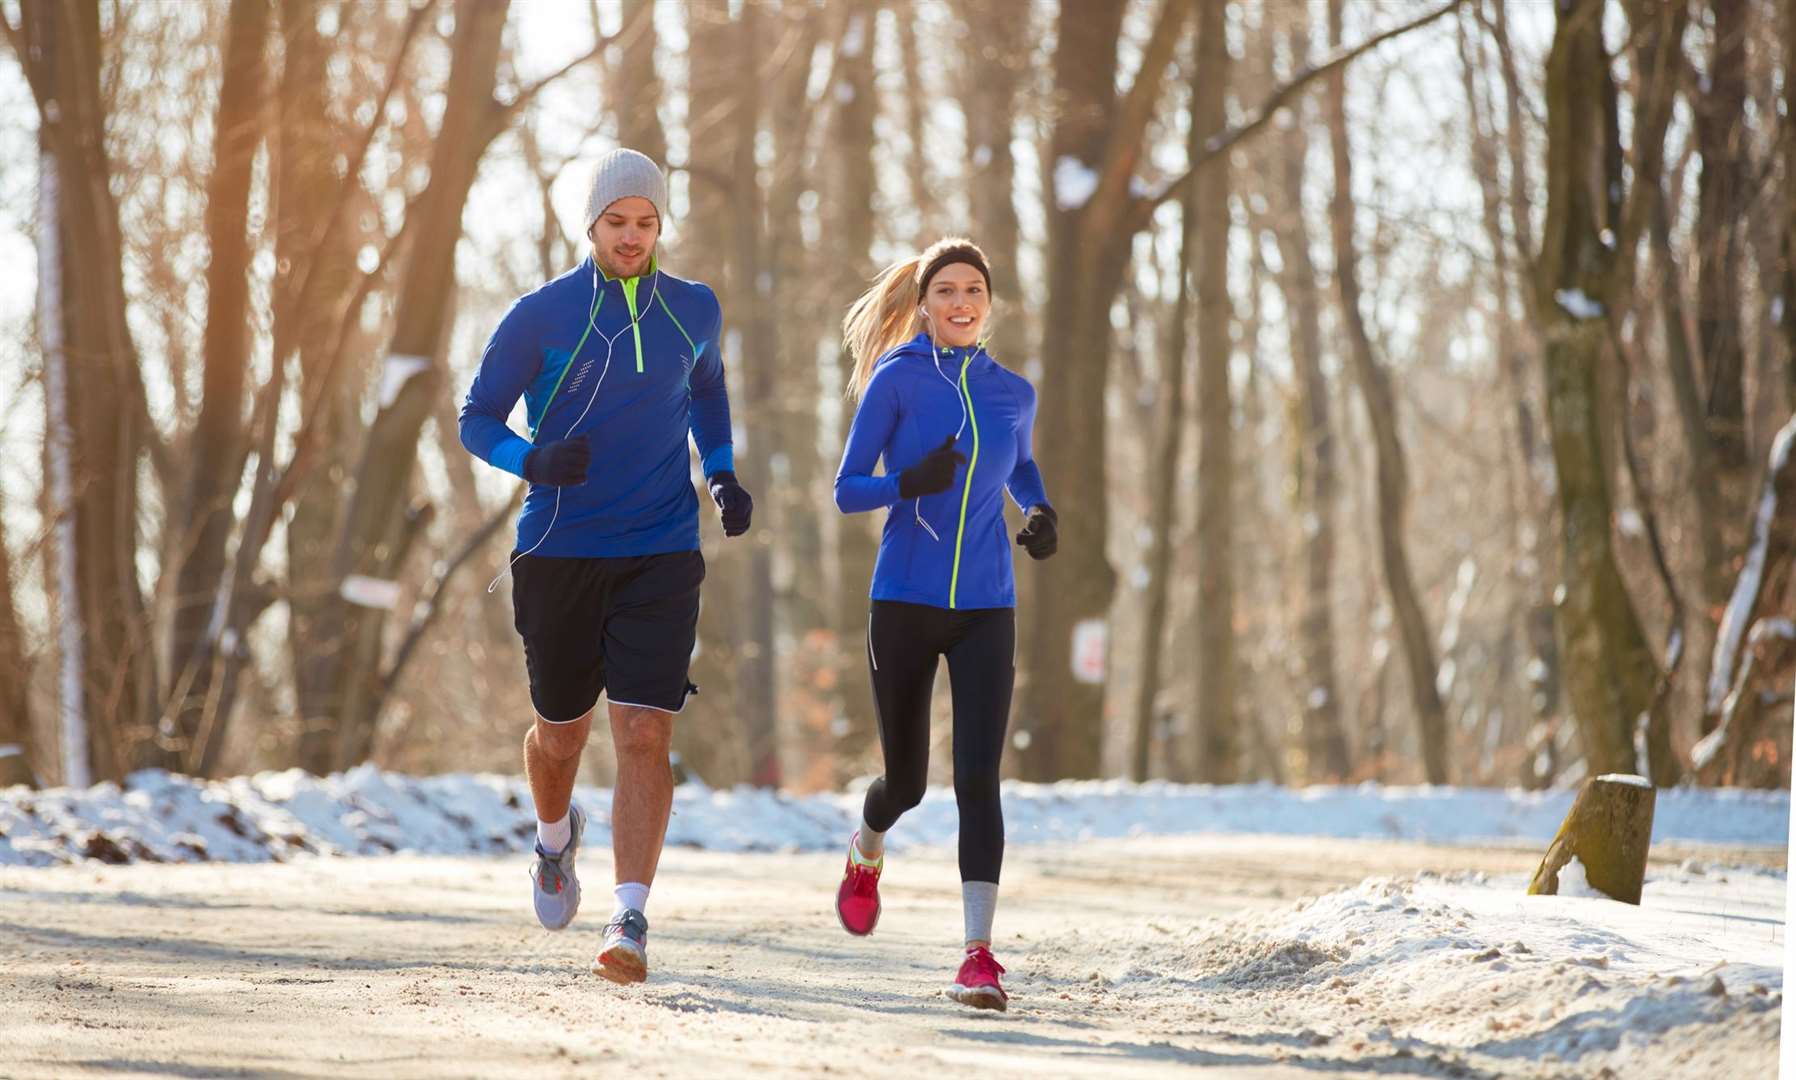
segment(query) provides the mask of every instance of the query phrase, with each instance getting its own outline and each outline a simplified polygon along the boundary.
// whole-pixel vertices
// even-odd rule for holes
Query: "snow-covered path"
[[[1522,897],[1535,849],[1217,835],[1015,845],[1007,862],[997,944],[1014,1002],[1006,1015],[966,1012],[939,996],[955,965],[960,911],[952,851],[938,846],[892,852],[881,931],[865,942],[842,935],[829,911],[838,855],[669,850],[652,901],[651,982],[622,990],[586,974],[604,905],[601,887],[573,930],[551,936],[530,921],[521,856],[302,859],[281,863],[0,868],[1,1075],[452,1076],[606,1074],[716,1078],[747,1074],[1150,1076],[1210,1067],[1203,1075],[1271,1080],[1313,1076],[1570,1077],[1773,1076],[1781,1011],[1784,890],[1783,851],[1661,851],[1641,909],[1596,900]],[[582,862],[595,885],[607,878],[602,851]]]

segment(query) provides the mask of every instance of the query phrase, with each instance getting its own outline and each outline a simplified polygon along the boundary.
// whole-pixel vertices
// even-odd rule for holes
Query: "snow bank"
[[[414,778],[365,766],[323,779],[297,770],[202,782],[154,770],[133,774],[125,784],[34,792],[19,787],[0,792],[0,864],[49,865],[89,858],[109,861],[278,861],[298,854],[471,853],[525,850],[534,834],[529,796],[522,777],[456,774]],[[1430,787],[1326,787],[1292,790],[1265,785],[1215,786],[1091,781],[1041,785],[1010,782],[1003,787],[1007,830],[1011,842],[1072,841],[1143,835],[1218,833],[1396,839],[1426,842],[1549,842],[1569,807],[1572,794]],[[862,797],[852,792],[802,796],[745,788],[725,792],[690,783],[677,790],[668,843],[726,851],[815,851],[841,847],[856,821]],[[1788,792],[1678,789],[1659,793],[1654,841],[1783,847],[1790,833]],[[893,846],[952,843],[957,836],[958,816],[951,790],[934,789],[893,834]],[[589,813],[588,843],[609,845],[609,791],[582,787],[576,795]]]
[[[1576,1075],[1682,1076],[1734,1074],[1713,1069],[1717,1053],[1775,1057],[1783,980],[1785,876],[1776,871],[1685,866],[1649,876],[1640,907],[1605,900],[1525,895],[1525,877],[1472,875],[1383,878],[1269,911],[1180,923],[1170,919],[1105,946],[1106,930],[1080,931],[1092,940],[1055,942],[1029,961],[1053,965],[1051,953],[1088,956],[1087,947],[1104,954],[1104,970],[1067,972],[1067,979],[1095,984],[1132,1011],[1152,1011],[1157,1000],[1205,995],[1251,996],[1269,1031],[1357,1057],[1430,1058],[1454,1075],[1564,1075],[1557,1064],[1576,1065]],[[1769,1075],[1750,1067],[1739,1075]]]

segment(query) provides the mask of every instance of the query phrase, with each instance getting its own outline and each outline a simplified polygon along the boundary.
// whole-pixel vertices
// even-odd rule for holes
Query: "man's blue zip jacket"
[[[653,269],[641,278],[615,279],[596,271],[590,254],[583,263],[514,302],[492,335],[459,416],[462,445],[490,464],[522,477],[524,458],[533,448],[583,431],[591,439],[592,463],[585,483],[563,488],[531,484],[518,522],[517,550],[558,557],[618,557],[699,549],[698,503],[691,478],[686,433],[695,440],[706,476],[733,468],[730,415],[719,343],[722,311],[710,287]],[[526,402],[529,441],[509,429],[506,421],[520,395]]]
[[[852,423],[835,483],[835,503],[844,514],[889,507],[870,590],[871,598],[959,609],[1015,607],[1012,549],[1003,516],[1002,493],[1006,488],[1023,511],[1048,503],[1041,475],[1031,452],[1037,395],[1028,380],[996,363],[982,348],[933,348],[929,337],[921,334],[879,359]],[[957,432],[956,448],[966,459],[949,490],[911,500],[900,500],[898,475]],[[885,474],[873,476],[875,463],[884,455]]]

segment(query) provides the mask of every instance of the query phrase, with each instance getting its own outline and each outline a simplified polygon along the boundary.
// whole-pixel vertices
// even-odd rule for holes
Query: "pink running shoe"
[[[986,947],[978,946],[967,950],[964,961],[947,995],[954,1001],[974,1008],[1006,1011],[1008,996],[1001,986],[999,978],[1005,971]]]
[[[846,931],[855,936],[865,936],[871,934],[877,924],[881,911],[878,883],[883,867],[883,854],[876,860],[868,863],[859,853],[857,831],[852,839],[845,872],[836,897],[836,910],[840,923]]]

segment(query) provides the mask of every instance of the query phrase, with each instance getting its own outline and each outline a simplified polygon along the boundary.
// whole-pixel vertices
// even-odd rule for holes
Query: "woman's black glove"
[[[1024,527],[1016,536],[1016,543],[1026,549],[1031,558],[1039,561],[1052,556],[1057,550],[1057,514],[1050,505],[1043,504],[1033,507],[1027,514]]]
[[[944,491],[953,485],[957,465],[966,461],[966,457],[952,448],[957,436],[949,434],[940,446],[926,454],[919,462],[899,473],[899,496],[907,500]]]
[[[720,471],[711,475],[708,481],[709,491],[720,511],[720,518],[726,537],[736,537],[749,530],[754,500],[739,483],[733,471]]]
[[[524,478],[534,484],[553,486],[571,486],[585,483],[591,459],[590,443],[587,435],[582,434],[539,446],[528,453],[523,464]]]

